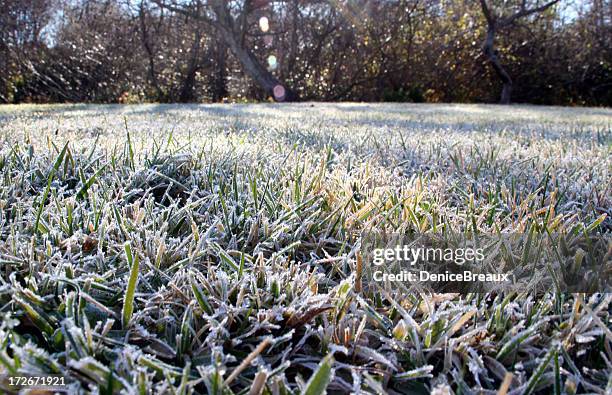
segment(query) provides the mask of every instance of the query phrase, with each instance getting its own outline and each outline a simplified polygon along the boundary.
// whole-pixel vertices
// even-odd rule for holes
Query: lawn
[[[544,293],[490,291],[486,293],[442,294],[413,289],[403,293],[383,290],[363,279],[360,235],[364,232],[434,232],[445,227],[459,232],[529,234],[599,232],[609,237],[612,227],[612,109],[521,106],[303,103],[288,105],[1,106],[0,120],[0,375],[49,373],[66,375],[72,393],[270,393],[417,393],[604,393],[612,390],[612,293],[569,294],[552,287]],[[609,249],[599,275],[610,279]],[[579,266],[590,252],[571,258]]]

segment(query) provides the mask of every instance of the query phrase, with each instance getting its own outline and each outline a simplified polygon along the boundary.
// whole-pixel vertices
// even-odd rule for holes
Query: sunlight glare
[[[263,33],[268,32],[269,28],[269,22],[268,18],[264,16],[259,19],[259,26]]]

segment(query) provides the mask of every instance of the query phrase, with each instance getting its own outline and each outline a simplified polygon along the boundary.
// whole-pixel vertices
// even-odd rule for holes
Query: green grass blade
[[[65,155],[68,148],[68,143],[66,143],[56,159],[56,160],[50,173],[47,180],[47,184],[38,208],[35,222],[34,227],[34,231],[37,232],[39,231],[38,227],[44,206],[50,191],[51,186],[53,179],[63,160]]]
[[[320,395],[326,393],[326,389],[330,382],[333,376],[333,370],[332,366],[334,362],[333,354],[329,354],[321,361],[315,373],[311,377],[307,383],[301,395]]]
[[[541,378],[554,355],[557,353],[557,349],[553,347],[547,354],[542,362],[538,366],[529,380],[526,388],[523,394],[526,395],[531,394],[534,390],[536,386]]]
[[[128,263],[131,262],[130,276],[129,277],[128,284],[124,298],[122,313],[122,324],[123,328],[127,328],[129,326],[132,316],[134,308],[134,299],[139,273],[139,262],[138,255],[134,256],[131,255],[131,250],[128,242],[125,247]]]
[[[106,167],[106,165],[104,165],[93,174],[84,184],[81,188],[76,195],[78,199],[81,199],[87,196],[87,192],[90,187],[92,186],[96,179],[102,172]]]

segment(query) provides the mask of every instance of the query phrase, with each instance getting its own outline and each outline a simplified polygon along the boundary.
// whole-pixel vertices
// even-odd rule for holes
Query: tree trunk
[[[179,93],[179,102],[183,103],[187,103],[195,101],[194,92],[194,87],[196,80],[196,74],[200,66],[199,67],[200,50],[201,32],[199,28],[197,28],[194,34],[194,41],[190,52],[191,57],[189,60],[182,86]]]
[[[194,86],[196,81],[196,77],[197,67],[190,66],[187,71],[186,75],[180,90],[178,101],[181,103],[188,103],[195,102],[194,91]]]
[[[250,50],[244,46],[239,34],[235,30],[232,16],[230,14],[226,3],[221,0],[216,0],[213,4],[213,9],[217,17],[217,21],[214,25],[231,51],[240,63],[245,73],[249,75],[261,88],[265,90],[266,94],[272,97],[277,101],[296,101],[298,98],[297,94],[291,90],[280,81],[269,71],[264,67]]]
[[[510,104],[513,82],[510,76],[500,62],[494,47],[494,42],[496,29],[493,25],[488,28],[483,50],[484,54],[486,55],[497,75],[502,82],[503,86],[499,104]]]
[[[246,31],[246,17],[250,8],[250,2],[245,2],[243,6],[243,12],[239,19],[242,23],[239,28],[235,27],[235,21],[228,7],[229,2],[225,0],[209,0],[208,4],[212,9],[216,17],[215,21],[201,14],[199,9],[195,11],[189,11],[185,8],[165,4],[160,0],[154,0],[155,3],[170,10],[205,22],[214,27],[219,35],[226,44],[242,66],[244,72],[252,78],[265,91],[267,95],[271,96],[277,101],[297,101],[299,98],[297,94],[286,86],[261,64],[254,54],[247,48],[242,39]]]
[[[298,99],[296,94],[283,84],[266,69],[259,62],[251,51],[241,45],[235,36],[229,31],[222,32],[225,42],[241,64],[244,70],[250,77],[254,79],[257,84],[265,90],[267,94],[273,97],[278,101],[294,101]]]
[[[141,34],[142,43],[146,52],[148,60],[148,79],[156,93],[156,100],[163,101],[163,94],[161,89],[157,78],[157,74],[155,70],[155,63],[153,51],[149,42],[148,30],[146,20],[145,21],[146,15],[144,5],[144,1],[141,1],[139,14]]]
[[[512,81],[508,82],[510,83],[504,83],[502,89],[502,91],[500,99],[500,104],[510,104],[511,100],[512,86],[513,88]]]
[[[216,65],[217,70],[212,77],[211,90],[213,102],[219,102],[228,96],[226,68],[226,60],[227,48],[224,40],[218,38],[216,41],[216,47],[215,51]]]
[[[282,69],[286,74],[282,74],[285,78],[290,77],[294,70],[297,57],[297,53],[299,44],[298,42],[299,12],[299,0],[294,0],[292,7],[291,27],[291,31],[289,45],[289,52],[287,58],[287,67],[283,67]]]

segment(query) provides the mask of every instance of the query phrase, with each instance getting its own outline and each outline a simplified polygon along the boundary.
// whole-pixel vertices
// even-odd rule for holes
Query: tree
[[[164,95],[160,85],[158,77],[157,77],[155,56],[150,37],[150,31],[148,18],[148,11],[145,4],[145,0],[141,0],[139,7],[138,14],[139,24],[142,44],[146,53],[147,61],[147,77],[150,84],[154,90],[156,100],[161,101]]]
[[[261,63],[248,47],[245,37],[249,27],[248,20],[251,13],[267,3],[253,0],[244,0],[243,2],[233,3],[222,0],[211,0],[205,1],[197,0],[187,5],[178,1],[168,3],[163,0],[154,0],[158,5],[174,12],[195,18],[213,27],[242,66],[244,72],[250,76],[269,96],[273,97],[278,101],[294,101],[298,99],[297,94],[278,79],[265,67]]]
[[[40,50],[43,45],[44,37],[44,28],[49,22],[54,4],[51,0],[0,0],[0,49],[0,103],[15,101],[20,101],[20,88],[23,83],[23,74],[28,71],[29,66],[40,58]]]
[[[495,48],[495,37],[498,31],[503,29],[511,25],[521,18],[542,12],[555,4],[560,0],[553,0],[539,6],[539,0],[533,5],[529,6],[527,0],[521,0],[518,11],[514,12],[508,16],[497,16],[487,3],[487,0],[480,0],[481,8],[487,23],[487,31],[483,47],[483,51],[503,85],[500,100],[500,104],[510,104],[513,85],[513,81],[510,75],[500,61]]]
[[[281,100],[299,99],[333,101],[362,101],[497,102],[513,102],[565,105],[612,105],[612,0],[553,1],[549,0],[481,0],[475,13],[473,0],[424,1],[420,0],[121,0],[0,0],[0,77],[0,102],[199,102],[252,99],[261,101],[273,96]]]

